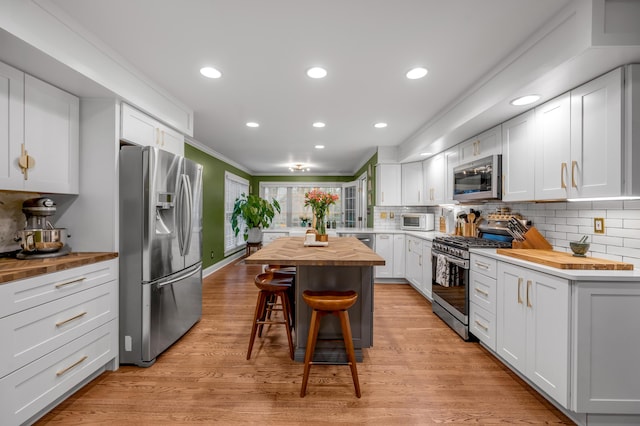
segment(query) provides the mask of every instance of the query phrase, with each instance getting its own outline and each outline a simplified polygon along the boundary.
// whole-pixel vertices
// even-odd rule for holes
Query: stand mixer
[[[54,201],[48,198],[45,197],[26,200],[23,204],[22,210],[26,217],[26,222],[25,229],[19,232],[16,241],[19,241],[23,250],[15,256],[19,259],[29,259],[46,258],[62,256],[69,254],[70,250],[66,243],[67,232],[65,228],[54,228],[49,219],[56,213],[56,206]]]

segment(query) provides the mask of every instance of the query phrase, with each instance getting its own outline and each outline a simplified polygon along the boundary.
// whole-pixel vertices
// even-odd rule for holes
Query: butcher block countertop
[[[329,237],[329,244],[325,247],[304,247],[304,237],[283,237],[275,240],[265,247],[257,251],[245,259],[246,264],[262,264],[304,266],[364,266],[385,265],[385,260],[354,237]]]
[[[118,257],[118,253],[112,252],[78,252],[55,258],[23,260],[5,258],[0,260],[0,284],[8,282],[32,277],[44,274],[56,272],[112,259]]]
[[[550,250],[524,249],[498,249],[497,253],[502,255],[514,257],[524,260],[549,266],[561,269],[600,270],[633,270],[633,264],[591,257],[582,257],[574,256],[570,253]]]

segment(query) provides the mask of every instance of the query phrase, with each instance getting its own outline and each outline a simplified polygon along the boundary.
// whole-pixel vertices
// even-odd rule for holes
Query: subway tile
[[[633,264],[635,269],[640,269],[640,258],[636,258],[624,256],[623,257],[622,261],[624,262]]]
[[[563,217],[559,218],[555,217],[549,217],[546,219],[546,223],[560,225],[566,225],[567,219]]]
[[[576,233],[578,232],[578,226],[566,225],[567,224],[563,225],[558,224],[557,226],[556,224],[556,232]]]
[[[640,238],[640,230],[634,229],[630,229],[616,228],[610,227],[605,229],[606,235],[614,237],[631,238]]]
[[[533,226],[540,231],[555,231],[556,225],[554,224],[537,223],[533,223]]]
[[[609,218],[636,219],[640,219],[640,210],[634,209],[630,209],[632,210],[609,210],[606,217]],[[601,217],[603,216],[598,216]]]
[[[576,210],[556,210],[556,217],[564,217],[571,218],[578,217],[580,213]]]
[[[625,238],[624,242],[624,246],[626,247],[635,248],[640,248],[640,239],[630,238]]]
[[[592,252],[591,255],[593,257],[599,258],[616,261],[622,262],[623,260],[623,256],[621,256],[609,253],[596,252]]]
[[[554,232],[550,231],[545,233],[545,238],[550,239],[554,239],[567,240],[566,235],[566,233],[562,232]]]
[[[581,201],[579,202],[568,202],[566,203],[567,207],[566,206],[567,209],[576,210],[591,210],[592,208],[592,202],[588,201]]]
[[[629,229],[640,229],[640,219],[623,219],[623,227]],[[605,228],[607,225],[607,221],[605,221]]]
[[[591,218],[581,218],[575,217],[577,218],[567,218],[567,225],[586,226],[593,226],[593,219]]]
[[[623,245],[623,238],[598,235],[594,235],[592,238],[592,242],[595,243],[600,244],[604,244],[608,246],[613,246],[622,247]]]
[[[607,211],[605,210],[596,210],[590,209],[592,210],[580,210],[579,215],[581,217],[589,217],[593,218],[596,217],[603,217],[601,218],[607,217]]]
[[[640,200],[627,200],[625,201],[624,202],[624,209],[640,209]]]
[[[623,256],[628,257],[640,258],[640,249],[625,247],[620,247],[609,245],[607,248],[607,253],[610,254]]]
[[[605,220],[605,230],[608,228],[620,228],[624,227],[623,220],[624,219],[612,219],[608,218],[606,219]]]
[[[623,201],[619,200],[620,201],[608,200],[606,201],[593,201],[592,204],[592,208],[595,209],[622,209],[623,207]]]

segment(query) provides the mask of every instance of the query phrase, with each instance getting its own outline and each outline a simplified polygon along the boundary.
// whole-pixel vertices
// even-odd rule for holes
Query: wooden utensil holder
[[[512,241],[512,248],[517,249],[530,249],[549,250],[553,250],[553,247],[535,227],[531,227],[524,235],[525,239],[524,241]]]

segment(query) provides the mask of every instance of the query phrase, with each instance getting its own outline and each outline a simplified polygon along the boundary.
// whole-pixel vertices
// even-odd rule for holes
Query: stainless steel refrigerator
[[[126,146],[121,148],[119,168],[120,184],[120,250],[119,255],[120,277],[120,363],[147,367],[155,362],[156,357],[181,337],[201,318],[202,306],[202,268],[201,264],[202,216],[202,166],[187,159],[153,147],[140,147]]]

